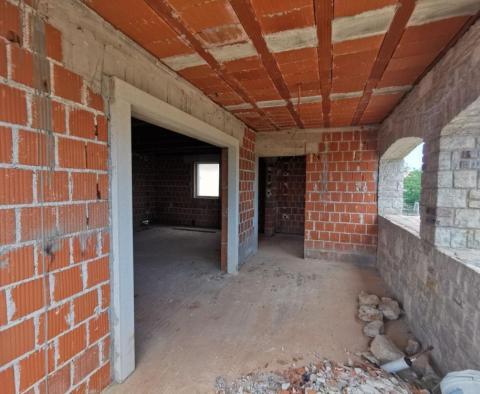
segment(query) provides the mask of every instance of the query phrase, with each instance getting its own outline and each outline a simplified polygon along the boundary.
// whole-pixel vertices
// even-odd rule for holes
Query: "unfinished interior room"
[[[371,393],[480,393],[480,0],[0,0],[0,393],[218,393]]]

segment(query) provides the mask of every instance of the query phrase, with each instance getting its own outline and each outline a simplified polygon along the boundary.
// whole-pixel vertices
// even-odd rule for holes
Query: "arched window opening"
[[[419,216],[420,212],[420,204],[421,184],[422,170],[423,144],[422,142],[410,152],[403,160],[404,167],[403,192],[403,207],[402,214],[410,216]]]
[[[378,195],[378,205],[379,215],[386,217],[418,233],[420,228],[420,207],[423,153],[423,143],[422,139],[414,137],[406,137],[398,140],[389,147],[382,156],[380,161]]]

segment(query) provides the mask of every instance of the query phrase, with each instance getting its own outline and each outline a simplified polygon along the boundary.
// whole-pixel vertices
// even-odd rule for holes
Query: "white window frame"
[[[196,199],[209,199],[218,200],[220,199],[221,187],[221,165],[219,161],[214,161],[198,160],[193,163],[194,167],[193,171],[194,179],[193,191],[195,200]],[[219,179],[218,192],[218,196],[207,196],[199,195],[197,191],[198,189],[198,165],[200,165],[201,164],[217,164],[219,167]]]

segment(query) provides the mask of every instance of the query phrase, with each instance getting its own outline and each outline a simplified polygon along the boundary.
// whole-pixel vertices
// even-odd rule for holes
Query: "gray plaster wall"
[[[379,233],[377,266],[388,287],[402,303],[411,329],[424,345],[433,345],[435,348],[432,354],[434,362],[443,374],[454,370],[471,369],[480,369],[480,263],[468,265],[453,257],[449,253],[422,241],[417,234],[412,233],[383,217],[379,217]]]

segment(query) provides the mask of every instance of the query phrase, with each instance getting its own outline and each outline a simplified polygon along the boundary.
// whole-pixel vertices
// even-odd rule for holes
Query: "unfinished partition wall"
[[[386,152],[396,141],[406,137],[422,138],[425,142],[424,151],[424,172],[422,177],[421,214],[421,225],[419,234],[384,217],[379,217],[379,239],[377,265],[388,286],[401,301],[412,330],[424,344],[434,345],[433,360],[442,372],[471,368],[480,369],[480,359],[478,352],[480,345],[480,266],[479,261],[480,207],[479,200],[480,164],[480,60],[478,45],[480,38],[480,24],[478,21],[425,77],[383,124],[379,136],[380,153]]]
[[[377,171],[378,163],[376,130],[358,130],[349,131],[325,132],[321,135],[321,141],[318,146],[318,153],[307,154],[306,169],[305,234],[305,257],[341,260],[370,263],[374,261],[377,241]]]
[[[255,154],[255,132],[245,127],[245,132],[240,147],[240,157],[239,174],[240,178],[239,195],[240,204],[239,211],[239,255],[238,259],[240,263],[244,262],[252,255],[256,252],[258,245],[258,238],[256,209],[255,202],[257,198],[257,180],[256,176],[257,162]]]

